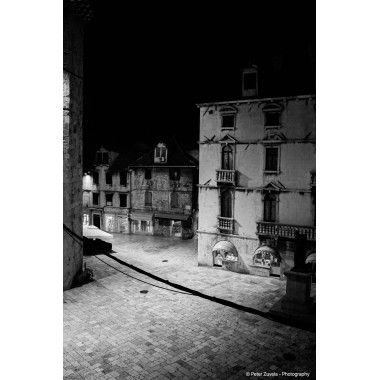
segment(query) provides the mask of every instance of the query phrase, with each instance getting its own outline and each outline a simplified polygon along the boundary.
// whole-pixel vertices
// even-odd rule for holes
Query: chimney
[[[243,69],[242,70],[242,96],[243,98],[250,97],[254,97],[258,96],[258,68],[256,65],[252,65],[248,67]]]

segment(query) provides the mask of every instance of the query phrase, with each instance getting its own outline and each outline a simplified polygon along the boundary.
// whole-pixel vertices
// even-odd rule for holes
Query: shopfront
[[[174,237],[181,238],[185,239],[193,236],[192,221],[190,215],[177,214],[173,214],[157,213],[153,216],[155,217],[154,234],[159,236]]]
[[[254,274],[264,276],[280,276],[281,271],[280,269],[281,261],[281,257],[279,253],[275,248],[265,245],[260,247],[254,252],[252,266],[253,264]]]
[[[148,235],[152,235],[153,233],[153,213],[145,212],[133,212],[130,214],[131,224],[131,233],[136,234]]]
[[[106,206],[108,207],[104,207],[104,230],[111,233],[129,233],[128,209],[123,209],[125,208]]]

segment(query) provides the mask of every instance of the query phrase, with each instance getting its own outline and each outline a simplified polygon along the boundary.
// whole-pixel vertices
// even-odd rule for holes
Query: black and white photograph
[[[115,4],[80,0],[64,2],[64,94],[64,207],[63,211],[64,247],[64,379],[231,379],[277,377],[305,377],[315,380],[316,244],[316,185],[315,2],[285,3],[275,7],[265,2],[253,2],[248,6],[198,7],[190,3],[174,14],[161,5],[148,10],[139,24],[131,24],[132,15]]]
[[[364,77],[376,63],[370,43],[353,32],[343,40],[344,29],[337,28],[320,38],[325,28],[331,27],[340,11],[332,7],[330,13],[316,1],[282,1],[142,3],[109,2],[98,0],[66,0],[36,5],[35,18],[32,4],[20,8],[19,26],[12,25],[6,45],[4,81],[12,83],[2,102],[11,113],[8,129],[16,134],[3,140],[21,160],[9,165],[14,177],[7,182],[12,191],[5,200],[9,205],[7,224],[16,230],[17,236],[3,235],[15,246],[17,263],[7,254],[3,266],[9,274],[3,288],[12,289],[6,299],[4,326],[10,336],[7,378],[27,378],[77,380],[276,379],[314,379],[369,378],[373,354],[360,364],[366,353],[371,321],[376,315],[375,295],[366,297],[359,283],[375,289],[377,263],[358,266],[369,242],[376,252],[373,229],[377,224],[366,217],[365,210],[377,215],[366,185],[376,177],[354,152],[361,138],[376,143],[359,111],[376,109],[375,97],[364,95]],[[356,18],[373,18],[368,9],[360,8]],[[27,75],[18,74],[19,61],[30,67]],[[376,162],[373,148],[367,147],[368,162]],[[42,45],[27,42],[24,49],[17,40],[40,41]],[[20,210],[9,200],[23,200]],[[366,33],[374,31],[373,24],[365,23]],[[12,57],[18,50],[29,59]],[[353,202],[364,197],[362,207]],[[30,87],[23,77],[31,77]],[[25,26],[28,18],[34,28]]]

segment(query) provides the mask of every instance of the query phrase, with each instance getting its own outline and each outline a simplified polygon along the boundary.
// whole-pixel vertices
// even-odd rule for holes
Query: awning
[[[152,220],[153,216],[153,213],[141,212],[134,212],[130,214],[130,218],[133,220]]]
[[[306,264],[316,262],[316,253],[314,252],[309,254],[308,254],[305,261]]]
[[[269,246],[264,246],[266,245],[259,247],[254,253],[254,254],[261,253],[269,253],[277,257],[281,257],[276,249]]]
[[[155,216],[155,218],[165,219],[182,220],[188,220],[190,217],[190,215],[176,214],[172,214],[156,213]]]
[[[231,242],[223,240],[224,241],[220,241],[214,245],[212,252],[213,251],[215,251],[221,249],[231,253],[233,253],[236,255],[238,255],[238,253],[235,247]]]
[[[83,225],[83,234],[85,237],[94,239],[95,238],[113,238],[113,235],[101,230],[97,227],[92,225],[91,226],[85,225]]]

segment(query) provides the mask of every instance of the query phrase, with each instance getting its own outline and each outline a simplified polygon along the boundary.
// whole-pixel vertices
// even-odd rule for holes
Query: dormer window
[[[221,129],[224,130],[234,130],[235,128],[236,116],[237,110],[233,107],[228,106],[221,109],[220,113],[221,117]]]
[[[104,151],[98,151],[96,155],[96,161],[97,165],[108,165],[109,163],[109,156],[108,152]]]
[[[243,86],[244,90],[256,90],[257,74],[256,72],[251,72],[247,73],[244,73],[243,76]]]
[[[282,107],[277,104],[273,103],[271,104],[267,104],[263,109],[264,114],[265,118],[265,127],[269,128],[272,127],[280,127],[280,118],[282,111]]]
[[[157,163],[166,163],[167,161],[167,149],[164,143],[159,143],[155,149],[154,158],[154,162]]]

